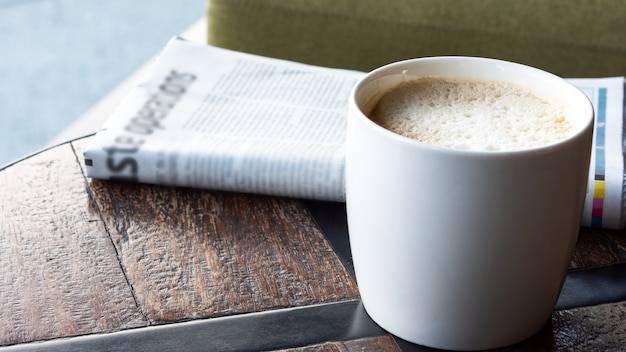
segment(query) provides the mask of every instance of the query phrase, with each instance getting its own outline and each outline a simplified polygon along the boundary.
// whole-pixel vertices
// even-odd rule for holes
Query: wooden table
[[[47,351],[112,350],[145,351],[168,350],[249,350],[340,351],[382,350],[426,351],[431,350],[396,339],[375,325],[363,310],[352,269],[348,244],[344,204],[306,201],[250,195],[110,182],[85,178],[82,166],[82,153],[90,137],[56,146],[0,170],[0,347],[0,351],[43,350]],[[544,329],[528,340],[503,351],[602,351],[626,349],[626,232],[582,229],[570,272],[556,311]]]

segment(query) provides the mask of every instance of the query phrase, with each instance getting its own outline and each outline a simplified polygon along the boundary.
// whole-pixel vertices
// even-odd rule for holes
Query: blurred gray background
[[[0,167],[42,148],[61,131],[158,52],[172,36],[181,33],[204,15],[206,8],[206,0],[0,0]]]

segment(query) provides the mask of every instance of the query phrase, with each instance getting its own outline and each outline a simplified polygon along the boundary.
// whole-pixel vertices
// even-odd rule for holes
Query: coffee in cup
[[[573,129],[572,121],[566,116],[573,115],[568,106],[560,101],[540,95],[528,88],[507,82],[427,77],[402,83],[383,95],[369,115],[371,119],[383,127],[401,135],[426,143],[452,148],[480,151],[503,151],[527,149],[553,143],[569,136]]]
[[[559,295],[577,238],[587,185],[593,128],[593,106],[582,92],[561,78],[539,69],[500,60],[465,57],[430,57],[393,63],[370,72],[357,83],[350,96],[346,144],[346,199],[349,237],[356,277],[364,307],[373,320],[389,332],[411,342],[443,349],[468,350],[490,349],[512,344],[531,336],[549,321]],[[400,118],[380,117],[382,113]]]

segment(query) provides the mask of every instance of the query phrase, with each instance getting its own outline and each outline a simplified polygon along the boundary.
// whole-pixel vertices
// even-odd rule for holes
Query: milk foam
[[[504,82],[460,80],[439,78],[423,78],[414,81],[403,83],[382,97],[370,115],[371,119],[383,127],[401,135],[423,142],[450,148],[483,151],[506,151],[532,148],[553,143],[569,136],[574,128],[568,117],[567,107],[559,101],[546,99],[527,88]]]

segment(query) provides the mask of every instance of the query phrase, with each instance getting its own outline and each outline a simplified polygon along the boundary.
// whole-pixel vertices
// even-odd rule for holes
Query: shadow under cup
[[[516,343],[536,333],[550,317],[562,286],[578,235],[588,176],[593,128],[593,107],[585,95],[563,79],[535,68],[498,60],[464,57],[434,57],[403,61],[382,67],[366,75],[354,88],[350,98],[346,149],[346,189],[349,235],[357,281],[366,311],[380,326],[396,336],[415,343],[438,348],[462,350],[490,349]],[[487,152],[449,149],[426,144],[395,134],[374,123],[366,116],[383,94],[400,83],[424,76],[504,81],[527,87],[548,98],[561,100],[572,108],[574,131],[569,137],[548,145],[524,150]]]

